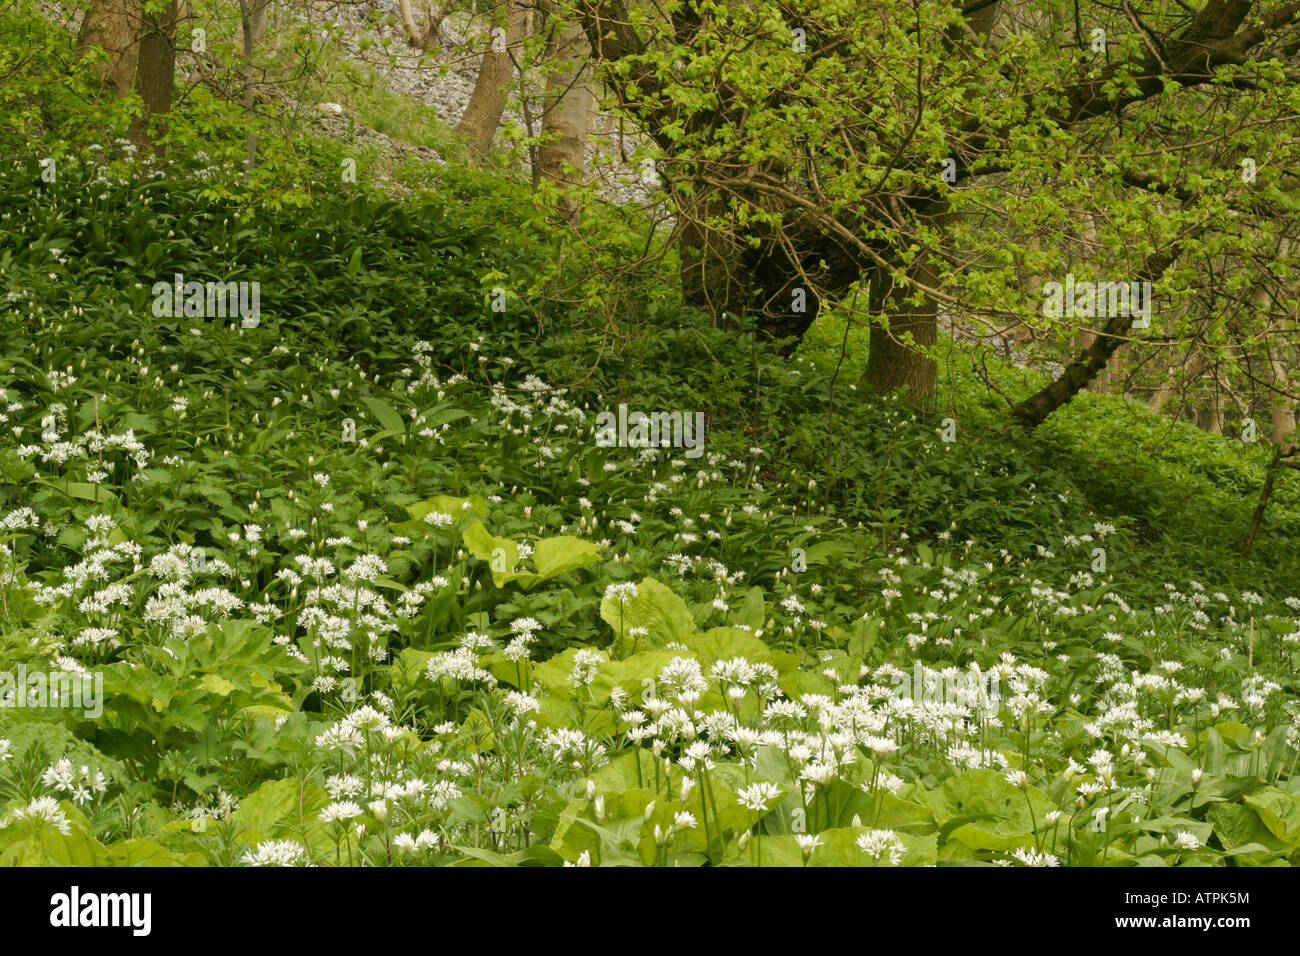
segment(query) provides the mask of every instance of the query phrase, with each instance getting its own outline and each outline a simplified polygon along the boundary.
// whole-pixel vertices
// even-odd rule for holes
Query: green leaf
[[[689,647],[691,637],[695,632],[695,624],[684,601],[668,588],[652,578],[647,577],[637,584],[637,594],[628,598],[625,604],[615,597],[606,597],[601,601],[600,615],[614,630],[619,647],[643,649],[661,647],[670,642],[679,642]],[[628,636],[627,631],[634,626],[648,628],[648,634],[637,638]]]
[[[816,835],[822,842],[811,854],[806,865],[810,867],[849,867],[894,866],[888,852],[877,862],[857,845],[858,837],[867,832],[866,828],[841,827],[822,830]],[[752,838],[742,860],[752,865],[761,862],[761,866],[799,867],[804,865],[803,853],[793,835],[764,836],[760,845]],[[919,835],[896,831],[896,837],[904,848],[897,865],[901,867],[933,866],[937,858],[937,839],[935,834]]]
[[[639,652],[624,659],[609,661],[601,664],[596,677],[589,689],[595,702],[602,703],[607,700],[613,687],[618,685],[635,697],[639,699],[648,686],[647,682],[656,680],[661,670],[669,664],[674,657],[682,655],[676,650],[649,650]],[[565,680],[571,667],[571,663],[565,673]]]
[[[756,586],[749,589],[739,609],[733,613],[734,623],[744,625],[754,630],[761,629],[766,618],[765,597],[763,588]]]
[[[37,483],[47,485],[73,497],[88,501],[116,505],[120,503],[112,491],[99,485],[83,482],[74,482],[54,481],[46,479],[33,479]]]
[[[512,858],[486,849],[459,845],[452,845],[452,849],[464,854],[472,859],[493,867],[513,867],[517,864]],[[476,865],[468,861],[459,861],[452,866]]]
[[[97,867],[107,864],[103,846],[81,828],[74,828],[67,836],[47,826],[35,834],[24,836],[8,844],[0,853],[0,866],[41,867],[54,866]]]
[[[1058,808],[1033,786],[1024,791],[1008,782],[1001,772],[985,769],[965,771],[945,781],[938,791],[922,791],[917,797],[932,808],[942,831],[950,831],[947,839],[962,843],[972,849],[1009,850],[1034,845],[1034,827],[1045,827],[1045,815]]]
[[[432,527],[423,520],[429,513],[438,512],[450,515],[456,522],[469,513],[486,518],[487,512],[487,501],[477,496],[462,498],[444,495],[437,495],[432,498],[409,505],[407,511],[412,520],[390,524],[390,528],[393,532],[410,536],[427,532]]]
[[[405,422],[401,415],[389,404],[380,399],[370,396],[362,396],[361,401],[372,413],[383,429],[399,434],[405,434]]]
[[[224,677],[211,673],[203,674],[200,684],[201,689],[222,696],[227,696],[236,689],[236,685]]]
[[[467,548],[474,557],[489,563],[494,583],[498,587],[502,587],[517,576],[517,569],[520,561],[518,547],[513,540],[493,535],[478,520],[472,520],[463,533],[462,538]]]
[[[712,628],[705,632],[691,637],[689,645],[706,668],[717,660],[742,657],[753,663],[770,663],[780,672],[796,669],[799,663],[798,658],[786,652],[773,650],[753,633],[739,628],[723,626]]]
[[[1254,809],[1269,832],[1278,839],[1292,847],[1300,847],[1300,797],[1273,787],[1265,787],[1245,797],[1244,803]]]
[[[514,855],[515,862],[520,866],[534,866],[561,867],[565,861],[557,853],[548,846],[537,845],[517,851]]]
[[[1248,807],[1230,803],[1222,802],[1211,805],[1206,815],[1225,850],[1225,856],[1241,857],[1239,862],[1254,865],[1265,863],[1286,855],[1291,848],[1280,841],[1269,831],[1257,813]]]
[[[538,540],[535,544],[532,559],[538,581],[544,580],[582,568],[600,560],[599,548],[596,544],[571,536],[557,536]]]
[[[572,536],[559,536],[541,539],[534,544],[532,559],[535,570],[531,571],[522,568],[518,544],[511,539],[493,535],[478,521],[474,519],[461,535],[468,550],[477,558],[489,562],[495,584],[499,587],[511,582],[518,582],[525,591],[548,579],[577,570],[599,560],[599,549],[597,545]]]
[[[303,829],[307,831],[307,843],[316,852],[332,851],[333,843],[319,819],[319,813],[328,803],[328,794],[322,787],[297,778],[288,778],[265,783],[243,801],[230,818],[244,827],[237,836],[241,842],[254,843],[270,839],[303,839]]]
[[[207,866],[207,862],[199,852],[192,852],[180,857],[160,844],[148,840],[138,839],[129,839],[107,845],[104,865],[114,867],[196,867]]]

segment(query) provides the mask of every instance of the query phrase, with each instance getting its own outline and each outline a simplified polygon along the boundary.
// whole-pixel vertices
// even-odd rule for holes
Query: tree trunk
[[[584,180],[585,154],[588,115],[593,101],[587,62],[589,47],[580,23],[573,21],[562,26],[548,51],[547,60],[556,69],[548,77],[542,124],[543,141],[538,154],[538,168],[542,177],[562,187],[582,184]],[[574,193],[566,193],[559,201],[558,211],[567,221],[576,224],[580,215],[580,202]]]
[[[1289,377],[1285,365],[1277,353],[1278,345],[1270,342],[1270,350],[1274,353],[1269,357],[1270,383],[1278,391],[1271,393],[1271,409],[1272,441],[1279,446],[1285,446],[1290,442],[1297,425],[1294,402],[1285,393],[1289,391]]]
[[[239,0],[241,16],[239,33],[243,59],[240,70],[244,96],[244,108],[249,125],[247,135],[245,169],[250,172],[256,164],[257,138],[255,125],[256,111],[256,100],[254,82],[253,52],[255,43],[265,36],[267,0]]]
[[[490,48],[483,55],[475,85],[465,111],[455,129],[456,133],[467,141],[475,156],[484,156],[490,147],[503,113],[514,68],[510,53]],[[517,46],[522,36],[524,21],[524,8],[520,0],[506,0],[503,4],[506,22],[505,47]],[[500,26],[500,15],[495,25]]]
[[[250,51],[264,42],[267,31],[270,0],[240,0],[241,17],[237,25],[236,43],[241,49]],[[252,42],[251,46],[245,44],[245,35],[251,35]],[[251,31],[245,27],[246,22],[251,24]]]
[[[1119,344],[1119,340],[1107,334],[1099,337],[1055,380],[1039,392],[1013,407],[1013,414],[1020,424],[1029,429],[1034,428],[1058,408],[1067,403],[1095,377],[1105,365]],[[1131,320],[1124,318],[1114,318],[1107,324],[1107,333],[1118,334]]]
[[[1104,391],[1109,383],[1109,364],[1107,364],[1092,381],[1085,386],[1086,389],[1093,392]],[[1074,337],[1076,347],[1082,350],[1087,350],[1098,338],[1097,333],[1084,330],[1079,330]]]
[[[885,307],[890,312],[889,327],[873,322],[870,326],[868,361],[862,382],[883,395],[903,389],[909,402],[924,407],[935,395],[937,376],[936,360],[920,351],[937,345],[937,303],[928,295],[924,295],[921,304],[912,304],[902,301],[907,295],[906,290],[898,290],[896,294],[885,299]],[[911,274],[920,281],[932,286],[938,284],[939,270],[931,260],[915,267]],[[909,334],[912,340],[910,344],[903,339]]]
[[[1210,391],[1207,403],[1200,410],[1198,414],[1198,427],[1215,434],[1223,434],[1223,394],[1217,367],[1212,373],[1210,379]]]
[[[141,0],[94,0],[81,25],[76,42],[76,54],[83,57],[91,48],[100,48],[108,53],[109,59],[98,67],[105,81],[118,97],[126,97],[131,92],[139,56],[139,43],[142,26]]]
[[[742,275],[741,260],[742,250],[730,234],[706,228],[704,224],[710,217],[723,214],[726,210],[722,203],[701,201],[693,197],[681,196],[678,200],[688,212],[683,215],[679,243],[680,274],[684,301],[708,313],[716,326],[723,324],[725,313],[740,316],[748,311],[748,286]]]
[[[410,44],[423,51],[428,49],[436,32],[436,25],[431,23],[427,24],[422,28],[416,22],[411,6],[410,0],[399,0],[399,10],[401,19]]]
[[[399,10],[402,22],[410,44],[420,50],[425,52],[439,37],[440,25],[456,6],[456,0],[446,0],[436,9],[430,8],[426,3],[425,8],[427,20],[423,28],[418,24],[411,6],[411,0],[399,0]]]
[[[1148,408],[1154,413],[1160,413],[1168,402],[1177,395],[1196,379],[1204,369],[1206,365],[1205,355],[1197,351],[1189,359],[1181,371],[1171,371],[1171,380],[1156,390],[1148,401]]]
[[[889,327],[873,322],[870,327],[868,360],[862,383],[882,394],[903,390],[909,403],[925,409],[933,401],[937,380],[937,362],[927,351],[937,345],[939,305],[931,295],[921,290],[919,303],[909,302],[919,291],[909,287],[895,289],[883,296],[883,309],[889,312]],[[973,56],[975,48],[990,32],[996,20],[1000,3],[994,2],[976,11],[961,28],[955,27],[948,31],[945,45],[952,55]],[[953,220],[946,197],[941,194],[925,198],[912,207],[916,219],[942,234]],[[941,284],[942,254],[921,251],[906,272],[908,277],[925,286],[937,289]],[[872,283],[873,289],[888,279],[878,273]]]
[[[1249,557],[1268,502],[1273,490],[1276,472],[1281,461],[1282,449],[1278,447],[1266,471],[1266,477],[1262,487],[1260,497],[1247,534],[1242,556]]]
[[[1214,434],[1222,435],[1223,431],[1223,402],[1220,394],[1216,393],[1213,397],[1207,412],[1206,430]]]
[[[918,290],[909,286],[895,288],[883,296],[881,309],[889,314],[889,328],[874,322],[870,327],[868,362],[862,383],[883,395],[905,388],[907,400],[916,407],[926,407],[934,397],[937,379],[936,359],[924,352],[937,344],[938,324],[938,304],[930,294],[920,291],[921,302],[915,304],[907,300],[917,295]],[[941,284],[941,259],[938,253],[921,251],[911,264],[906,275],[923,286],[938,288]],[[941,234],[953,219],[945,197],[937,196],[918,212],[918,218]],[[881,289],[888,281],[888,277],[881,276]],[[910,344],[903,339],[910,335]]]
[[[1300,469],[1300,463],[1291,460],[1300,450],[1294,447],[1284,450],[1282,446],[1275,447],[1274,455],[1266,471],[1266,476],[1257,505],[1246,538],[1243,553],[1244,557],[1249,557],[1267,505],[1272,493],[1278,468],[1282,466]]]
[[[166,130],[160,118],[152,134],[149,125],[154,118],[163,116],[170,111],[175,81],[175,36],[178,19],[177,0],[169,0],[167,7],[156,13],[144,13],[143,18],[143,32],[139,47],[139,60],[136,73],[135,88],[144,103],[144,113],[132,121],[129,134],[130,139],[140,153],[162,138]],[[156,145],[156,151],[161,153],[161,147]]]
[[[1287,344],[1287,337],[1271,312],[1272,300],[1265,285],[1261,284],[1256,290],[1255,299],[1266,323],[1265,348],[1265,378],[1271,389],[1269,394],[1272,442],[1280,448],[1287,447],[1296,428],[1295,403],[1289,396],[1289,375],[1283,351]],[[1292,251],[1291,244],[1283,239],[1278,250],[1282,256],[1288,256]]]

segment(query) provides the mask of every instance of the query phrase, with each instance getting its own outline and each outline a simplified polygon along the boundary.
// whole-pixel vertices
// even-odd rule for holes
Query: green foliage
[[[1083,395],[1034,439],[1005,429],[998,399],[959,361],[947,374],[951,404],[929,419],[851,389],[824,348],[788,362],[666,300],[607,314],[600,305],[541,303],[533,291],[557,281],[557,236],[516,186],[449,167],[440,191],[397,202],[365,193],[316,195],[297,208],[246,207],[185,178],[69,178],[43,186],[27,161],[0,182],[0,674],[86,673],[97,694],[0,708],[0,861],[31,864],[712,865],[984,864],[1277,865],[1297,862],[1297,616],[1294,487],[1282,476],[1255,561],[1205,537],[1243,532],[1263,463],[1258,450],[1147,417],[1114,398]],[[593,416],[619,406],[705,412],[704,454],[596,445]],[[261,322],[153,315],[153,282],[185,277],[262,282]],[[629,336],[590,367],[610,321]],[[994,366],[1000,389],[1023,387],[1033,374]],[[500,314],[484,298],[498,282],[512,294]]]

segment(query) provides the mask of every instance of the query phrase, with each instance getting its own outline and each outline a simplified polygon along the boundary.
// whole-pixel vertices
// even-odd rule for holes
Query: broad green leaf
[[[1280,841],[1264,824],[1259,815],[1249,807],[1223,802],[1211,805],[1206,815],[1225,850],[1225,855],[1238,858],[1241,864],[1259,865],[1285,855],[1294,848]]]
[[[1254,809],[1265,826],[1272,835],[1292,848],[1300,846],[1300,797],[1273,787],[1264,787],[1245,797],[1244,803]]]
[[[571,536],[558,536],[540,539],[535,543],[532,560],[538,580],[544,580],[582,568],[599,560],[599,548],[596,544]]]
[[[894,856],[886,851],[877,861],[858,846],[857,841],[869,828],[845,827],[823,830],[815,835],[820,842],[807,859],[807,867],[909,867],[934,865],[937,858],[936,834],[918,835],[895,831],[895,839],[902,845],[897,864],[893,862]],[[805,866],[805,859],[794,835],[764,836],[760,841],[752,837],[741,860],[749,865],[792,867]]]
[[[49,486],[78,499],[115,506],[120,504],[113,491],[102,486],[85,482],[68,482],[45,479],[34,479],[34,482]]]
[[[963,843],[972,849],[1009,850],[1034,845],[1034,828],[1044,829],[1046,813],[1058,808],[1035,788],[1021,789],[1008,782],[1001,772],[977,768],[945,780],[940,789],[919,793],[917,797],[934,810],[936,820],[942,828],[952,828],[947,839]]]
[[[764,590],[760,587],[755,586],[750,588],[739,608],[733,613],[734,623],[744,625],[754,630],[762,628],[766,618],[765,595]]]
[[[513,540],[493,535],[478,520],[472,520],[461,536],[469,552],[480,560],[488,562],[495,586],[501,587],[516,577],[520,562],[518,546]]]
[[[308,843],[316,852],[332,851],[333,844],[319,820],[319,814],[329,801],[328,793],[321,787],[295,777],[265,783],[242,801],[240,806],[229,818],[245,827],[238,834],[239,841],[251,844],[270,839],[296,839],[301,841],[304,827],[308,834]]]
[[[405,422],[401,415],[388,403],[372,396],[362,396],[361,401],[371,412],[384,430],[398,434],[405,434]]]
[[[767,644],[750,632],[738,628],[725,626],[712,628],[705,632],[691,637],[689,646],[697,655],[707,672],[710,665],[718,660],[742,657],[752,663],[770,663],[780,672],[796,669],[799,663],[797,658],[785,652],[772,650]]]
[[[444,495],[437,495],[429,499],[407,506],[407,511],[411,518],[407,521],[390,523],[389,527],[395,533],[411,536],[421,535],[431,530],[431,526],[424,521],[425,516],[433,512],[439,512],[451,516],[454,524],[468,514],[487,517],[487,501],[477,496],[462,498]]]
[[[129,839],[110,844],[105,849],[105,865],[115,867],[199,867],[209,865],[200,853],[194,852],[179,856],[161,844],[141,839]]]
[[[684,601],[671,590],[652,578],[647,577],[637,584],[637,594],[628,598],[625,603],[614,597],[604,597],[600,609],[601,618],[613,628],[618,647],[645,649],[661,647],[670,642],[679,642],[689,647],[696,626]],[[648,632],[645,636],[628,635],[628,630],[634,627],[646,628]]]
[[[227,679],[217,674],[208,673],[203,675],[199,685],[203,690],[223,696],[227,696],[236,689],[236,685]]]

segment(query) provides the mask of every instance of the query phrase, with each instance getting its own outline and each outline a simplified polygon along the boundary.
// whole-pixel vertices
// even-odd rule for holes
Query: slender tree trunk
[[[1284,394],[1275,391],[1271,396],[1271,411],[1272,439],[1275,444],[1283,446],[1290,442],[1297,425],[1294,402]],[[1270,384],[1283,393],[1289,391],[1289,378],[1285,365],[1275,353],[1269,360],[1270,376]]]
[[[248,49],[245,38],[251,33],[252,49],[264,43],[268,26],[268,15],[271,0],[240,0],[241,17],[237,27],[236,41],[242,50]]]
[[[446,0],[435,9],[425,4],[426,22],[421,28],[415,17],[410,0],[399,0],[399,10],[402,22],[410,44],[420,50],[425,52],[439,37],[440,25],[456,6],[456,0]]]
[[[244,95],[244,108],[249,125],[246,140],[246,170],[251,171],[256,164],[257,146],[257,136],[255,127],[256,105],[253,59],[254,45],[259,38],[258,19],[260,15],[260,33],[265,36],[267,0],[239,0],[241,15],[240,29],[243,61],[240,69]]]
[[[543,142],[539,149],[538,166],[542,177],[563,187],[581,184],[585,179],[585,152],[588,117],[592,102],[588,63],[589,47],[580,23],[574,21],[561,26],[546,59],[556,68],[548,77],[542,125]],[[572,193],[566,193],[559,201],[558,211],[568,221],[576,224],[580,216],[579,199]]]
[[[143,17],[144,27],[139,49],[139,60],[136,73],[135,88],[144,103],[144,113],[132,121],[129,134],[131,141],[141,153],[153,142],[159,154],[162,148],[156,144],[166,132],[162,120],[158,120],[155,131],[150,133],[151,121],[168,113],[171,108],[175,79],[175,36],[178,19],[177,0],[169,0],[168,6],[156,13],[145,13]]]
[[[1282,449],[1278,448],[1267,469],[1265,480],[1262,487],[1260,497],[1247,534],[1243,551],[1244,557],[1249,557],[1268,502],[1273,490],[1276,472],[1281,460]]]
[[[1202,426],[1204,430],[1221,435],[1223,431],[1223,398],[1217,371],[1212,375],[1212,389],[1207,406],[1203,410]]]
[[[1290,389],[1289,375],[1283,352],[1287,345],[1286,338],[1279,324],[1271,314],[1272,302],[1266,286],[1261,284],[1255,293],[1255,301],[1267,323],[1265,342],[1265,377],[1272,390],[1269,394],[1272,442],[1280,448],[1287,446],[1296,427],[1295,403],[1287,394]],[[1283,240],[1279,251],[1285,256],[1292,252],[1291,244]]]
[[[132,90],[140,50],[139,45],[142,28],[141,0],[93,0],[81,24],[76,43],[76,54],[83,57],[91,48],[100,48],[108,53],[109,59],[99,67],[107,86],[119,97],[126,97]]]
[[[476,156],[484,156],[490,147],[503,113],[514,68],[510,53],[505,50],[492,48],[501,44],[495,41],[483,55],[475,85],[466,109],[454,131],[467,141]],[[520,0],[506,0],[502,5],[506,22],[504,44],[506,48],[517,46],[522,36],[524,21],[524,8]],[[498,16],[496,24],[499,28],[502,17]]]
[[[411,6],[410,0],[399,0],[399,10],[402,22],[410,43],[422,51],[428,48],[436,31],[436,25],[431,23],[426,24],[423,28],[417,24]]]
[[[1206,366],[1206,359],[1202,353],[1196,352],[1188,360],[1184,367],[1179,371],[1171,373],[1171,378],[1169,382],[1159,387],[1152,395],[1148,402],[1149,409],[1155,413],[1160,413],[1171,399],[1181,392],[1199,376]]]
[[[1294,447],[1284,450],[1282,446],[1277,446],[1267,469],[1259,500],[1246,537],[1243,553],[1245,557],[1250,557],[1258,530],[1264,516],[1266,507],[1273,491],[1275,478],[1279,467],[1283,466],[1300,470],[1300,463],[1290,460],[1299,452],[1300,448]]]

